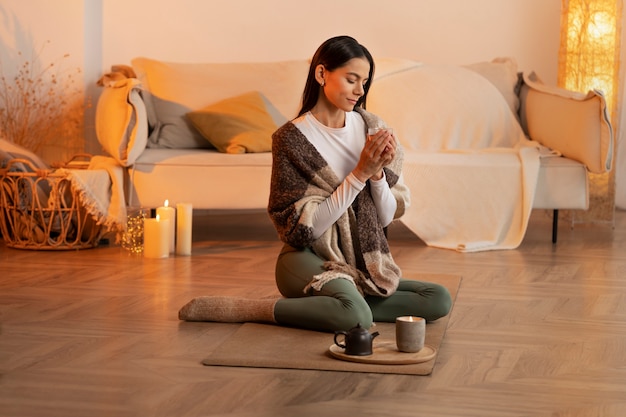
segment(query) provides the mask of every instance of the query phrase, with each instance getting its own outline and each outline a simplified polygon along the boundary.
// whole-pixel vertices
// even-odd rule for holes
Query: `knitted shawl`
[[[342,278],[352,281],[362,294],[386,297],[394,293],[398,286],[401,271],[392,258],[383,226],[379,220],[374,202],[371,195],[369,181],[348,210],[319,238],[313,239],[312,220],[313,214],[320,203],[327,199],[342,182],[315,148],[292,122],[287,122],[274,133],[272,146],[273,162],[268,212],[281,240],[293,247],[301,249],[308,247],[325,261],[324,272],[314,277],[305,292],[312,288],[320,290],[323,285],[333,279]],[[399,144],[394,160],[384,168],[386,179],[398,204],[394,218],[400,217],[404,212],[408,196],[408,188],[398,181],[402,166],[403,152]],[[384,126],[383,122],[376,116],[361,109],[357,109],[364,119],[366,126]]]

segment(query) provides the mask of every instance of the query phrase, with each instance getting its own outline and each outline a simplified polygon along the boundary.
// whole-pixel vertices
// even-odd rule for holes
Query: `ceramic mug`
[[[424,347],[425,335],[425,326],[426,322],[424,318],[413,316],[402,316],[396,318],[396,342],[398,351],[410,353],[418,352]]]

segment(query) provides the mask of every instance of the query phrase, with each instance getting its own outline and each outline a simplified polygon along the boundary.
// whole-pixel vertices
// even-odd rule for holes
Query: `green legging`
[[[309,295],[302,292],[314,276],[324,271],[323,266],[324,261],[308,249],[298,250],[285,244],[278,258],[276,266],[276,282],[279,290],[284,297],[277,302],[274,311],[275,319],[279,324],[322,331],[348,330],[360,323],[364,328],[369,328],[374,321],[383,322],[394,322],[396,317],[406,315],[422,317],[429,321],[435,320],[448,314],[452,304],[450,294],[446,288],[438,284],[402,279],[396,292],[388,297],[362,296],[353,283],[346,279],[335,279],[324,285],[320,291],[312,290]]]

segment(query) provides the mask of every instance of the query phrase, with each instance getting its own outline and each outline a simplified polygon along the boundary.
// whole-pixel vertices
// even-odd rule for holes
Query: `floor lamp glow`
[[[586,92],[592,89],[600,90],[604,93],[611,116],[614,132],[618,132],[618,121],[620,74],[620,49],[622,6],[622,0],[562,0],[561,32],[559,58],[558,83],[560,87],[575,91]],[[577,211],[572,214],[572,222],[603,222],[613,224],[615,202],[615,169],[606,174],[590,174],[590,207],[588,211]]]

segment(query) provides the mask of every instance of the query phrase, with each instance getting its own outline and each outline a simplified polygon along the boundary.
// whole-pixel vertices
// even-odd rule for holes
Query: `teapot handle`
[[[334,343],[338,346],[344,349],[346,348],[346,345],[338,342],[337,337],[342,334],[344,335],[344,344],[345,342],[345,337],[347,336],[347,332],[345,331],[336,331],[334,337]]]

